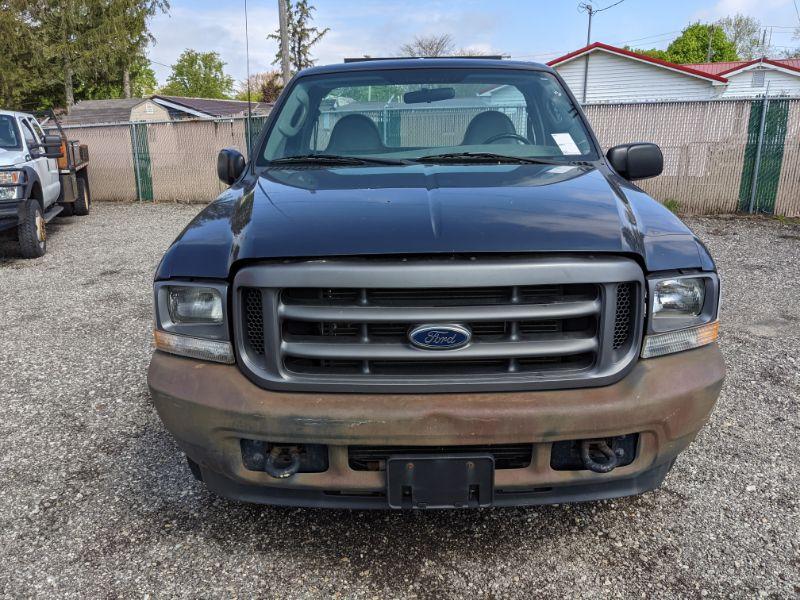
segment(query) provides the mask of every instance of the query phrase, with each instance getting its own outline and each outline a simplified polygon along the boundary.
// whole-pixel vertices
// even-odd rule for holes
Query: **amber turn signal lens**
[[[645,337],[641,357],[650,358],[683,351],[707,345],[717,340],[719,329],[719,320],[701,326],[664,333],[649,335]]]

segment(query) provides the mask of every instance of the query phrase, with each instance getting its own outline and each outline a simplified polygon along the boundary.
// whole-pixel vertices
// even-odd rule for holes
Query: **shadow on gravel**
[[[36,264],[38,259],[24,259],[20,254],[16,237],[16,233],[14,229],[0,230],[0,267],[11,266],[18,268],[22,268],[28,264]],[[51,240],[56,239],[61,233],[63,228],[75,220],[75,217],[67,218],[57,218],[47,224],[48,248],[48,253],[51,252],[50,246]]]

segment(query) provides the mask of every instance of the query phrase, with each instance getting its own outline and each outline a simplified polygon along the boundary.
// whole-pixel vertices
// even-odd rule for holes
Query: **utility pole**
[[[615,2],[602,8],[596,8],[592,5],[591,0],[587,0],[578,4],[578,11],[585,12],[589,15],[586,46],[591,45],[591,33],[593,14],[605,11],[618,5],[626,0],[618,0]],[[587,52],[585,56],[582,97],[582,104],[586,103],[587,97],[588,76],[589,62],[589,53]]]
[[[708,44],[706,62],[710,64],[712,57],[712,45],[714,25],[712,24],[708,26]]]
[[[579,5],[579,10],[588,13],[588,24],[586,46],[591,45],[591,32],[593,15],[597,10],[588,2],[584,2]],[[585,56],[584,67],[582,91],[582,99],[581,103],[585,105],[587,98],[588,76],[590,54],[588,51]]]
[[[284,86],[286,86],[291,78],[291,70],[289,56],[288,20],[287,4],[289,0],[278,0],[279,10],[280,34],[280,45],[281,59],[282,75]]]

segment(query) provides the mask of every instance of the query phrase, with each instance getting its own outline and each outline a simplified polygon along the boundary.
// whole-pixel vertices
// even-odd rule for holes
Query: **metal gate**
[[[767,95],[765,98],[752,102],[748,126],[747,144],[745,150],[739,196],[739,210],[743,212],[773,214],[780,181],[781,169],[783,162],[789,110],[789,101],[785,99],[771,99]]]
[[[154,201],[152,175],[152,166],[149,148],[147,128],[147,123],[133,123],[131,126],[131,137],[133,157],[134,172],[136,184],[136,191],[138,200],[151,202]]]

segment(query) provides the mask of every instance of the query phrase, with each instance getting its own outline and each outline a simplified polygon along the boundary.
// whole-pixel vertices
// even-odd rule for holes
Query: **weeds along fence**
[[[769,99],[588,105],[584,108],[604,149],[624,142],[647,141],[659,144],[666,160],[663,175],[637,184],[660,201],[677,202],[683,212],[694,214],[726,213],[735,211],[754,212],[800,217],[800,99],[774,98]],[[216,159],[219,149],[232,146],[247,155],[248,141],[256,138],[266,118],[257,116],[248,123],[247,119],[204,120],[66,127],[67,135],[89,145],[93,196],[96,200],[175,202],[209,202],[225,189],[216,177]],[[387,145],[459,144],[470,118],[486,109],[500,110],[508,114],[519,132],[525,133],[525,109],[517,105],[450,109],[410,108],[347,111],[347,106],[321,115],[314,146],[324,149],[335,121],[348,114],[363,114],[373,119]]]

